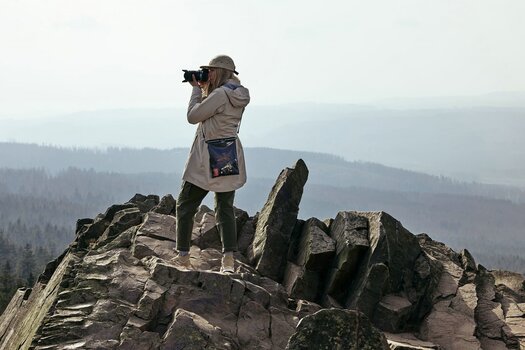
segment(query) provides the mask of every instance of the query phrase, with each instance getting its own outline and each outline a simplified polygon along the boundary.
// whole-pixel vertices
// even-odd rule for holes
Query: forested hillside
[[[462,182],[446,177],[426,174],[390,167],[375,163],[355,161],[348,161],[340,157],[328,154],[261,148],[246,148],[246,161],[249,179],[258,178],[273,179],[283,167],[294,163],[297,159],[302,158],[310,168],[309,184],[330,185],[340,187],[365,187],[378,190],[388,190],[408,192],[463,194],[510,200],[525,203],[525,188],[469,182]],[[42,168],[52,173],[56,173],[71,167],[82,169],[91,169],[101,172],[111,172],[132,174],[143,173],[179,173],[187,160],[188,148],[177,148],[168,150],[123,148],[93,149],[61,148],[31,144],[25,144],[0,142],[0,167],[18,169]]]

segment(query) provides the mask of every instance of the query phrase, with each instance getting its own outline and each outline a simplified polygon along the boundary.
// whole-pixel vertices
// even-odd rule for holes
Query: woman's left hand
[[[189,81],[190,85],[195,86],[199,86],[199,82],[195,79],[195,75],[192,74],[192,81]]]

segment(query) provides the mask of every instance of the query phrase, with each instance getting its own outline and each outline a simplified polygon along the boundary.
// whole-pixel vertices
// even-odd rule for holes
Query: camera
[[[181,82],[185,82],[192,81],[192,75],[194,75],[196,80],[200,82],[206,82],[208,79],[208,69],[204,69],[200,70],[193,71],[189,70],[183,70],[184,74],[184,76],[183,74],[184,80]]]

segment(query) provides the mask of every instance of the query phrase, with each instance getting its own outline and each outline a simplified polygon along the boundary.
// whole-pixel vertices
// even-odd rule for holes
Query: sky
[[[182,69],[196,69],[218,54],[228,54],[235,60],[240,80],[251,90],[252,104],[267,105],[308,102],[319,103],[367,104],[389,98],[419,98],[435,96],[464,96],[503,92],[525,92],[525,0],[336,0],[332,1],[286,0],[149,0],[0,0],[0,118],[47,116],[56,113],[119,108],[161,108],[186,106],[191,88],[182,82]]]

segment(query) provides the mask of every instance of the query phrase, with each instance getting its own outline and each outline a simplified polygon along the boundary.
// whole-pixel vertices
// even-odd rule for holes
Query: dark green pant
[[[191,237],[195,213],[204,198],[209,192],[184,180],[176,205],[176,246],[178,251],[189,251],[191,242]],[[215,216],[220,237],[222,242],[223,252],[237,251],[237,240],[236,223],[233,204],[234,201],[235,191],[228,192],[215,192]]]

